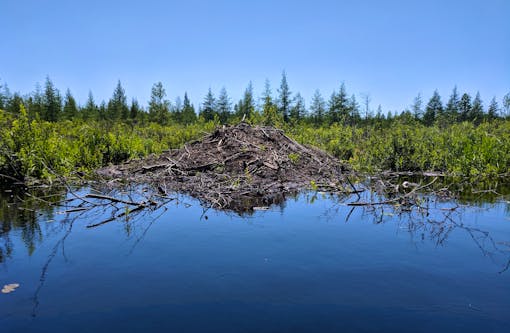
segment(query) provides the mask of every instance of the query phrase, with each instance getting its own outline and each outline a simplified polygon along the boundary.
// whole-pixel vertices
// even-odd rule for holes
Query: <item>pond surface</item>
[[[469,205],[426,198],[428,210],[394,208],[385,206],[352,207],[345,204],[357,198],[341,198],[305,192],[283,205],[242,217],[234,214],[203,209],[197,201],[183,196],[152,212],[144,212],[131,219],[122,218],[91,228],[86,228],[112,215],[105,209],[58,214],[68,209],[65,205],[48,207],[41,203],[35,212],[11,203],[15,196],[3,198],[0,213],[1,238],[0,243],[0,284],[19,283],[20,287],[9,293],[0,295],[0,332],[355,332],[510,332],[510,212],[506,200]]]

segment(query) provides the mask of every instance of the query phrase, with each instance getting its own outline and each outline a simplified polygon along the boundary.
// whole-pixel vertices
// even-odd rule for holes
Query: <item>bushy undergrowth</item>
[[[439,171],[454,175],[471,176],[490,176],[507,173],[510,166],[510,121],[498,120],[476,126],[470,123],[455,124],[447,127],[426,127],[418,123],[407,124],[396,121],[389,126],[366,125],[362,127],[334,125],[326,127],[315,127],[305,124],[284,125],[287,133],[299,142],[313,145],[323,149],[351,165],[356,171],[375,172],[384,170],[399,171]],[[0,174],[24,180],[35,179],[51,181],[58,176],[69,176],[79,171],[86,174],[99,167],[162,152],[167,149],[176,148],[213,130],[216,123],[200,121],[190,125],[131,124],[120,122],[96,121],[62,121],[53,123],[29,118],[23,109],[16,117],[0,110]]]
[[[349,163],[357,171],[373,172],[384,171],[434,171],[463,176],[492,176],[507,173],[510,167],[510,122],[501,120],[476,126],[470,123],[454,124],[446,128],[424,126],[417,123],[411,124],[394,123],[390,126],[381,129],[374,126],[360,128],[334,125],[329,127],[315,128],[301,125],[290,130],[291,135],[300,142],[311,144],[326,150],[340,159]]]
[[[67,176],[77,172],[87,173],[96,168],[113,163],[118,163],[131,159],[159,153],[166,149],[177,148],[189,141],[200,137],[214,128],[214,123],[198,123],[191,125],[162,126],[157,124],[136,125],[123,123],[104,122],[64,121],[54,123],[38,120],[29,120],[23,109],[18,117],[13,117],[0,110],[0,174],[24,180],[31,179],[53,180],[57,176]]]

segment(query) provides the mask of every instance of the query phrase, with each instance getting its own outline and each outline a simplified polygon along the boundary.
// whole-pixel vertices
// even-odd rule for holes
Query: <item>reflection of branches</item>
[[[440,183],[436,174],[433,179],[422,184],[423,179],[387,175],[382,177],[370,177],[362,184],[370,190],[363,194],[363,198],[357,197],[355,201],[337,200],[335,204],[324,213],[326,218],[336,216],[340,213],[341,207],[350,206],[345,218],[345,223],[349,221],[355,209],[362,209],[362,218],[371,218],[374,224],[384,223],[389,220],[393,221],[397,220],[400,229],[406,229],[413,239],[418,233],[424,241],[426,233],[437,246],[443,246],[454,230],[462,230],[466,232],[483,255],[492,259],[497,256],[510,257],[510,251],[499,246],[488,232],[459,222],[461,211],[465,206],[461,206],[458,200],[453,201],[454,206],[445,208],[443,203],[448,202],[455,196],[462,196],[462,192],[458,190],[459,184],[452,183],[448,186],[444,178]],[[476,191],[469,183],[463,182],[461,186],[466,186],[468,194],[500,195],[500,192],[494,190],[484,191]],[[510,270],[510,258],[507,258],[500,273]],[[450,187],[457,188],[451,192]],[[315,195],[309,201],[313,202]]]
[[[159,207],[163,207],[163,209],[160,214],[153,218],[151,220],[143,231],[140,237],[137,238],[130,250],[128,254],[129,255],[131,255],[136,247],[145,237],[148,231],[157,219],[158,220],[166,211],[167,209],[168,208],[162,205]]]
[[[510,267],[510,258],[507,262],[507,263],[501,271],[499,271],[500,274],[507,271]]]
[[[400,205],[386,205],[368,206],[358,207],[363,209],[363,216],[372,216],[373,223],[377,224],[385,222],[385,216],[389,217],[393,220],[398,217],[398,228],[407,230],[413,238],[417,234],[421,235],[422,241],[427,233],[430,239],[438,246],[443,246],[446,242],[451,233],[455,230],[461,230],[466,232],[469,237],[484,256],[493,259],[497,256],[504,256],[506,263],[498,273],[506,272],[510,267],[510,251],[497,244],[507,244],[501,242],[497,243],[488,231],[459,222],[462,212],[458,211],[462,206],[457,206],[450,208],[430,207],[430,201],[437,203],[434,198],[428,197],[428,205],[404,207]],[[346,220],[351,216],[352,209],[348,215]],[[431,212],[432,208],[436,210]]]
[[[164,205],[175,199],[173,198],[160,196],[157,202],[155,195],[143,192],[145,191],[122,192],[119,194],[121,198],[110,196],[105,192],[95,191],[98,193],[90,193],[81,195],[74,191],[70,192],[72,198],[64,201],[65,203],[64,209],[58,213],[73,217],[68,224],[66,222],[67,228],[63,236],[55,245],[50,252],[46,261],[42,268],[38,286],[34,292],[32,316],[36,316],[39,303],[39,295],[45,283],[49,268],[51,263],[57,254],[59,249],[62,248],[62,254],[66,259],[65,248],[65,241],[71,233],[74,223],[77,219],[85,217],[89,219],[96,217],[104,216],[109,214],[111,217],[96,224],[89,225],[86,227],[95,227],[120,218],[124,218],[126,222],[133,221],[138,217],[144,216],[139,214],[144,212],[151,213],[162,208],[166,209]],[[154,218],[136,242],[131,251],[132,252],[134,248],[143,238],[152,224],[161,214]],[[134,206],[132,209],[127,209],[127,205]],[[121,199],[127,195],[129,199]],[[72,201],[73,205],[69,205]]]
[[[70,235],[73,227],[74,222],[84,213],[81,213],[73,218],[68,224],[68,227],[64,235],[55,245],[49,255],[44,265],[43,266],[39,280],[39,284],[34,293],[32,299],[34,304],[32,310],[32,317],[36,317],[37,311],[39,304],[39,294],[44,285],[48,271],[50,265],[57,253],[58,249],[62,246],[63,253],[65,253],[64,246],[66,238]]]

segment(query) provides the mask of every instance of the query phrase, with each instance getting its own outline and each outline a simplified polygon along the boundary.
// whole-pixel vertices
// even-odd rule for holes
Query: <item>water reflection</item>
[[[0,262],[3,262],[12,255],[13,247],[13,243],[10,237],[10,233],[14,232],[19,233],[19,237],[25,245],[30,256],[35,251],[37,244],[43,241],[44,237],[44,232],[51,233],[60,231],[60,227],[57,224],[42,231],[40,221],[53,221],[56,207],[64,202],[66,197],[66,192],[63,188],[53,187],[49,188],[43,187],[34,187],[29,189],[25,187],[19,187],[0,188]]]
[[[413,209],[406,209],[402,210],[401,207],[393,207],[389,209],[383,206],[364,209],[363,215],[372,219],[373,223],[378,224],[388,222],[394,222],[399,231],[407,232],[412,240],[416,243],[432,242],[436,246],[447,246],[449,236],[455,231],[460,231],[466,234],[473,243],[480,251],[482,255],[490,259],[498,268],[500,274],[508,270],[510,263],[510,246],[509,239],[501,239],[499,234],[493,234],[482,227],[478,227],[469,223],[467,224],[463,223],[463,218],[465,214],[472,214],[473,206],[461,206],[456,202],[450,202],[446,204],[434,202],[432,198],[428,198],[426,208],[420,207]],[[491,209],[486,206],[485,209]]]
[[[10,234],[14,232],[25,246],[29,256],[34,252],[38,244],[42,243],[45,237],[65,232],[64,237],[56,244],[63,244],[75,221],[79,219],[86,222],[86,228],[96,228],[114,221],[123,221],[123,229],[128,239],[135,238],[133,249],[141,242],[151,227],[170,207],[170,203],[183,206],[200,205],[203,212],[200,218],[207,219],[208,207],[182,195],[154,193],[151,189],[138,186],[127,186],[121,190],[102,187],[76,189],[57,187],[24,188],[20,187],[0,190],[0,263],[4,262],[13,254],[14,246]],[[458,191],[460,186],[465,186],[464,190],[457,193],[456,197],[440,195],[445,190],[444,182],[435,184],[432,195],[428,193],[415,193],[404,200],[397,196],[393,186],[386,186],[382,191],[377,186],[378,178],[370,178],[367,182],[358,184],[358,188],[365,189],[356,195],[333,194],[317,191],[311,191],[305,194],[288,195],[285,199],[272,206],[272,210],[279,209],[283,215],[288,199],[298,200],[302,197],[307,204],[312,205],[318,200],[329,200],[331,204],[322,215],[326,219],[336,219],[343,214],[347,224],[355,210],[361,210],[364,219],[369,219],[375,224],[394,222],[399,230],[408,232],[413,238],[432,242],[438,246],[444,245],[450,233],[456,229],[464,230],[485,256],[494,257],[496,253],[508,255],[510,240],[496,240],[485,230],[468,226],[462,223],[462,218],[468,208],[478,207],[489,210],[495,204],[504,205],[506,212],[510,214],[510,206],[504,193],[510,193],[510,188],[504,183],[482,184],[490,190],[477,190],[459,182],[452,186]],[[392,180],[399,185],[407,181],[422,182],[423,178],[399,176]],[[244,209],[241,213],[225,212],[225,214],[240,214],[246,218],[257,211]],[[510,261],[505,261],[501,272],[508,270]],[[56,215],[64,217],[58,219],[59,223],[50,223],[57,219]]]
[[[2,241],[7,241],[3,263],[9,282],[21,282],[21,288],[10,294],[0,311],[6,313],[6,327],[20,327],[17,331],[42,331],[61,327],[59,331],[72,331],[74,318],[83,323],[82,331],[92,331],[93,321],[103,318],[105,323],[125,323],[125,311],[139,311],[141,323],[164,321],[172,311],[182,311],[183,316],[194,317],[201,305],[205,314],[215,310],[230,324],[230,302],[234,301],[234,307],[255,314],[241,323],[254,322],[263,307],[284,304],[288,318],[322,318],[330,327],[342,317],[348,323],[351,311],[367,322],[361,314],[369,309],[385,323],[386,314],[396,317],[404,308],[409,318],[437,318],[438,309],[450,315],[454,324],[460,315],[471,318],[474,310],[478,320],[485,320],[488,314],[508,325],[498,311],[504,312],[508,305],[506,289],[510,262],[510,223],[500,223],[509,216],[504,211],[506,197],[499,196],[496,201],[466,205],[463,201],[421,193],[411,197],[414,203],[398,200],[383,205],[378,203],[398,198],[394,194],[367,190],[357,196],[335,195],[314,191],[299,195],[265,211],[256,211],[248,216],[214,211],[185,196],[161,195],[140,187],[127,188],[119,192],[106,188],[85,188],[55,193],[52,198],[34,199],[35,195],[16,195],[29,200],[19,201],[10,194],[2,204],[2,229]],[[488,293],[487,298],[468,293],[473,288]],[[24,330],[26,318],[31,313],[34,325]],[[176,317],[168,325],[187,322]],[[325,304],[323,308],[311,312],[315,304]],[[62,315],[68,319],[67,327],[58,318]],[[79,300],[70,311],[70,300]],[[447,301],[441,303],[442,293],[446,293]],[[370,205],[351,205],[360,202],[374,203]],[[404,329],[391,321],[397,331]],[[453,267],[459,261],[465,268]],[[413,252],[413,245],[424,253]],[[144,209],[134,210],[142,204]]]

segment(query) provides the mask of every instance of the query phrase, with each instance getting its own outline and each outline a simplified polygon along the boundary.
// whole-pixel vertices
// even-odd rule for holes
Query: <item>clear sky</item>
[[[302,93],[308,103],[315,89],[320,89],[325,99],[344,82],[349,93],[370,93],[374,110],[381,103],[384,110],[401,110],[411,104],[414,97],[420,92],[426,101],[437,88],[445,102],[455,84],[463,92],[475,93],[479,90],[486,105],[494,95],[499,99],[510,90],[510,0],[400,0],[378,1],[374,0],[252,1],[203,1],[193,0],[179,1],[147,0],[141,1],[73,0],[0,0],[0,82],[8,84],[11,90],[26,93],[33,91],[36,82],[43,83],[47,74],[62,92],[69,88],[80,103],[84,103],[90,89],[98,102],[110,98],[119,78],[129,98],[136,97],[143,105],[148,101],[152,84],[161,80],[171,100],[187,91],[194,104],[202,102],[209,86],[217,94],[223,85],[234,100],[238,99],[251,79],[257,95],[262,91],[265,78],[270,79],[274,91],[279,84],[282,70],[286,70],[291,90]]]

